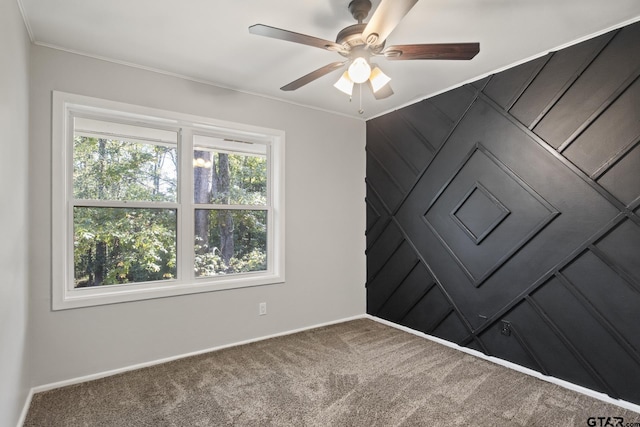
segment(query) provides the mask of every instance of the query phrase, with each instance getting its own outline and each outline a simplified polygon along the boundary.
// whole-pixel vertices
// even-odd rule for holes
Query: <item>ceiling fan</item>
[[[293,91],[319,78],[348,64],[348,68],[333,86],[351,96],[354,84],[368,83],[376,99],[383,99],[393,94],[389,84],[390,78],[383,73],[377,65],[371,62],[371,58],[382,57],[392,60],[423,60],[427,59],[452,60],[470,60],[479,52],[479,43],[421,44],[396,45],[385,47],[385,40],[418,0],[382,0],[367,24],[363,22],[372,7],[371,0],[352,0],[347,7],[358,23],[342,29],[338,34],[335,42],[261,24],[256,24],[249,27],[249,33],[302,44],[337,52],[347,59],[343,61],[334,62],[320,68],[282,87],[282,91]]]

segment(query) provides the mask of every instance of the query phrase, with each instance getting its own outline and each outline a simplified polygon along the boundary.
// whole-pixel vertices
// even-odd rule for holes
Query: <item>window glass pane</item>
[[[193,164],[194,168],[194,203],[199,204],[220,204],[267,205],[267,165],[266,154],[250,152],[233,152],[201,146],[194,148]],[[261,151],[267,152],[265,145],[260,145]],[[235,142],[238,146],[247,144]],[[234,147],[240,149],[244,147]]]
[[[267,210],[212,210],[196,209],[195,214],[195,273],[197,277],[260,271],[265,271],[267,267]]]
[[[73,189],[75,199],[102,200],[158,201],[173,202],[177,201],[177,133],[169,131],[76,118],[75,123],[73,146]],[[168,142],[172,136],[173,142]]]
[[[172,279],[176,277],[176,209],[148,209],[85,207],[74,207],[74,288]]]

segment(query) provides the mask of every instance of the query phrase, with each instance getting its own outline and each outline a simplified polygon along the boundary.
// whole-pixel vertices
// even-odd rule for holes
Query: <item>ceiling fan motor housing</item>
[[[336,42],[344,47],[344,51],[338,52],[345,57],[351,57],[351,49],[368,44],[362,39],[362,34],[367,24],[359,23],[347,27],[341,30],[337,35]],[[384,42],[375,46],[369,46],[369,48],[373,54],[378,54],[384,47]]]

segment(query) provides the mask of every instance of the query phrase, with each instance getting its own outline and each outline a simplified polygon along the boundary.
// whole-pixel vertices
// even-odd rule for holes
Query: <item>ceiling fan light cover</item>
[[[371,68],[365,59],[361,57],[357,57],[348,68],[348,76],[353,82],[358,84],[366,82],[369,78],[371,74]]]
[[[384,74],[379,67],[375,66],[371,72],[369,79],[372,89],[374,93],[376,92],[390,82],[391,78]]]
[[[352,95],[352,94],[354,83],[349,77],[348,71],[345,71],[340,78],[334,85],[334,87],[346,94],[350,96]]]

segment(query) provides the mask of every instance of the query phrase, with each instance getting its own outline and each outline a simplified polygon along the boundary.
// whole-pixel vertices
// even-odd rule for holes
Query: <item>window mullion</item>
[[[180,202],[179,214],[177,251],[179,280],[183,282],[194,280],[194,214],[193,191],[193,131],[187,127],[180,130],[179,143],[179,162],[180,166],[179,175],[179,204]]]

